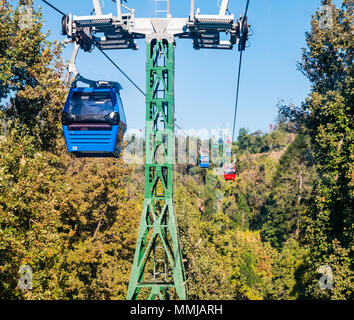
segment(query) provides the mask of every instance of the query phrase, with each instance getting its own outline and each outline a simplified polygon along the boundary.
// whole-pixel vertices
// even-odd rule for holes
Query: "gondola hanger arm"
[[[70,61],[68,65],[68,73],[67,82],[66,80],[67,85],[71,87],[75,87],[77,82],[79,82],[79,81],[88,85],[92,88],[95,88],[99,86],[98,82],[93,80],[88,79],[80,75],[76,67],[76,61],[79,49],[80,49],[80,45],[78,43],[74,42],[74,47]],[[118,93],[121,88],[120,84],[119,86],[119,90],[117,86]]]
[[[74,43],[74,47],[70,61],[68,67],[69,77],[68,81],[69,80],[77,78],[78,74],[78,72],[76,66],[76,60],[80,46],[78,43]]]
[[[76,61],[79,49],[80,49],[80,45],[78,43],[74,42],[74,47],[71,58],[68,65],[68,73],[67,82],[66,80],[67,85],[72,87],[75,86],[78,81],[80,81],[87,84],[91,87],[96,87],[96,81],[93,81],[85,78],[80,75],[77,70],[76,65]]]

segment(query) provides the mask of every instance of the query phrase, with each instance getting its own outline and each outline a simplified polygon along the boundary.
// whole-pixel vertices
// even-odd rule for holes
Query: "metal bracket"
[[[147,43],[151,42],[152,37],[161,39],[167,37],[170,42],[176,37],[193,40],[194,49],[232,49],[235,44],[239,43],[241,38],[240,23],[234,20],[234,15],[227,13],[227,6],[230,0],[223,0],[218,13],[213,15],[207,14],[200,14],[200,8],[194,13],[194,0],[191,0],[191,9],[189,18],[135,18],[134,13],[134,9],[130,9],[121,4],[121,0],[116,0],[118,18],[110,14],[102,14],[102,9],[100,12],[99,0],[95,0],[96,15],[92,16],[69,16],[65,21],[65,31],[67,35],[80,44],[80,47],[85,51],[91,51],[94,45],[102,50],[117,49],[137,49],[138,47],[135,40],[146,38]],[[239,50],[245,47],[245,44],[248,33],[242,32],[243,36]],[[229,40],[221,40],[221,33],[229,35]],[[128,10],[129,14],[122,14],[122,8]]]
[[[80,82],[87,84],[92,88],[105,87],[113,87],[117,90],[118,94],[122,88],[122,87],[119,82],[107,81],[97,81],[88,79],[79,74],[76,67],[76,60],[80,46],[78,43],[74,42],[74,47],[71,58],[68,65],[68,75],[66,81],[67,85],[71,87],[77,87],[77,83]]]
[[[220,17],[222,15],[226,15],[226,11],[228,6],[229,0],[222,0],[222,3],[220,7],[219,13]]]
[[[102,9],[100,5],[99,0],[92,0],[94,8],[96,15],[102,15]]]
[[[78,73],[76,66],[76,60],[80,46],[78,43],[74,42],[74,47],[71,58],[68,65],[68,75],[66,81],[67,85],[72,87],[76,87],[78,82],[80,81],[87,84],[91,87],[96,87],[96,81],[90,80],[83,77]]]

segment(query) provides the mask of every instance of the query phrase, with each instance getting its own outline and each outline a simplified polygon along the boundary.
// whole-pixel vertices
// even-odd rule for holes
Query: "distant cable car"
[[[226,155],[227,157],[231,157],[232,155],[232,148],[230,147],[226,149]]]
[[[97,86],[93,88],[81,87],[75,88],[71,88],[62,113],[62,120],[64,135],[68,151],[73,153],[78,156],[93,157],[118,157],[121,151],[123,142],[123,138],[127,128],[125,115],[121,99],[119,93],[121,87],[118,83],[112,82],[97,82]]]
[[[209,155],[201,155],[200,158],[200,167],[203,168],[209,168],[210,163],[209,159]]]
[[[235,180],[236,176],[236,166],[233,164],[225,164],[224,167],[224,179],[227,180]]]

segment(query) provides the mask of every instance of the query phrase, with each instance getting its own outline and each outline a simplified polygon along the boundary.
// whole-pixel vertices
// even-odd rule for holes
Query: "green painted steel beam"
[[[173,297],[183,300],[187,300],[187,291],[184,270],[181,253],[177,222],[175,214],[174,193],[173,187],[174,173],[175,140],[174,127],[174,44],[165,39],[154,39],[147,44],[146,85],[145,170],[145,197],[143,211],[141,216],[136,248],[127,295],[127,300],[146,299],[169,299]]]

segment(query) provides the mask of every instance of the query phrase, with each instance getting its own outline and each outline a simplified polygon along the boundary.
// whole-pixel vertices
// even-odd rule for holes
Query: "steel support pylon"
[[[176,299],[187,300],[186,284],[181,252],[177,222],[175,214],[174,194],[173,190],[174,186],[175,141],[174,128],[174,46],[173,39],[152,39],[147,45],[147,60],[146,69],[147,73],[146,90],[145,169],[145,201],[140,223],[136,248],[127,295],[128,300],[146,299],[153,300],[157,298],[162,300],[167,299]]]

